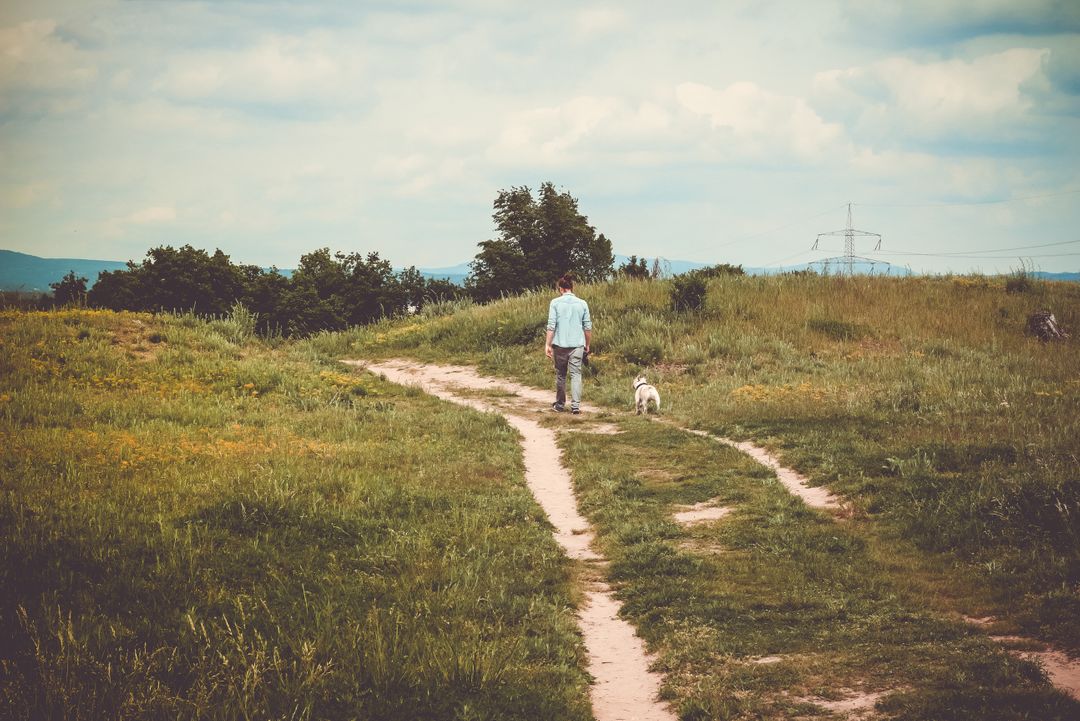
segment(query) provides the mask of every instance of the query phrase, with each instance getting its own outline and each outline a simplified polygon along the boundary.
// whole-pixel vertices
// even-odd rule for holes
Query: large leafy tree
[[[552,183],[546,182],[541,185],[536,198],[528,187],[522,186],[500,191],[494,203],[493,219],[500,237],[479,243],[480,251],[471,264],[467,285],[476,299],[484,301],[536,287],[552,285],[563,273],[572,272],[582,281],[602,280],[611,274],[614,260],[610,242],[602,233],[598,235],[578,208],[578,201],[567,192],[558,192]]]
[[[322,330],[339,330],[354,325],[366,324],[383,317],[404,313],[414,294],[418,300],[422,297],[423,280],[414,268],[403,271],[401,276],[395,275],[391,264],[376,253],[360,254],[331,253],[327,247],[302,256],[298,267],[291,277],[280,312],[284,330],[290,334],[307,334]],[[418,291],[415,287],[418,282],[421,287]]]
[[[244,277],[239,268],[231,263],[229,256],[218,249],[211,255],[204,250],[185,245],[177,249],[170,246],[152,248],[140,264],[128,262],[128,269],[101,273],[98,281],[90,291],[88,300],[93,305],[122,309],[160,311],[174,311],[189,310],[202,314],[225,314],[243,291]]]
[[[72,304],[81,305],[85,303],[87,292],[87,277],[77,277],[73,269],[58,282],[49,284],[54,293],[54,302],[58,305],[67,305]]]
[[[631,255],[626,262],[618,268],[617,273],[622,276],[634,279],[645,279],[649,278],[649,270],[647,260],[643,257],[639,259],[636,255]]]
[[[178,249],[167,246],[151,249],[142,263],[129,262],[127,269],[102,273],[88,295],[90,305],[118,310],[191,310],[200,314],[227,314],[238,301],[257,315],[259,331],[300,335],[364,324],[421,307],[428,299],[454,298],[461,289],[443,281],[428,281],[414,266],[395,273],[390,263],[375,253],[333,253],[326,247],[304,255],[290,278],[273,269],[267,272],[255,265],[234,265],[220,249],[212,255],[186,245]],[[82,280],[65,277],[64,290]]]

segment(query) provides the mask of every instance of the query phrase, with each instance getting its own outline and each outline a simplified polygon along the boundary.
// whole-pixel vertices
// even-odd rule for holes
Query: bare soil
[[[730,513],[732,509],[717,505],[715,498],[688,506],[684,506],[682,510],[675,513],[674,518],[679,524],[688,525],[722,519]]]

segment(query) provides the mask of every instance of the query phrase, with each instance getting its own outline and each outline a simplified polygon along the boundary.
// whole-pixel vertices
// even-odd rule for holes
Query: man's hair
[[[565,290],[572,290],[574,286],[574,279],[572,273],[566,273],[559,279],[557,284],[560,289]]]

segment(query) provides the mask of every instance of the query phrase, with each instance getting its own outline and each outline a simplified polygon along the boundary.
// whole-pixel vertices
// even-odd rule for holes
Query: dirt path
[[[562,463],[554,432],[520,414],[532,410],[547,410],[553,394],[504,380],[480,376],[471,367],[423,364],[411,361],[395,360],[376,363],[344,361],[383,375],[395,383],[418,386],[432,395],[483,411],[500,413],[522,434],[527,484],[556,527],[556,538],[571,558],[591,562],[604,561],[591,550],[593,535],[588,523],[578,512],[569,475]],[[594,713],[599,721],[674,719],[670,711],[656,700],[661,677],[648,671],[650,660],[632,627],[617,616],[621,604],[614,598],[608,585],[594,581],[586,591],[587,603],[579,618],[589,656],[589,670],[596,680],[592,693]],[[841,499],[822,488],[812,486],[804,476],[782,465],[776,457],[760,446],[678,426],[659,418],[675,428],[737,448],[774,471],[782,484],[809,506],[831,512],[842,510]],[[1027,648],[1012,650],[1017,656],[1039,662],[1055,686],[1080,700],[1080,661],[1030,639],[991,637],[1009,647],[1016,643]],[[682,523],[721,518],[728,510],[706,502],[683,510]],[[589,430],[600,433],[613,432],[611,423],[566,430]],[[594,407],[582,404],[583,412],[596,411]],[[478,393],[495,394],[488,397],[478,397]]]
[[[765,449],[750,442],[736,441],[726,438],[712,435],[704,431],[690,429],[674,426],[681,430],[731,446],[745,453],[761,464],[773,470],[780,481],[788,491],[802,499],[809,506],[825,510],[838,510],[842,507],[839,499],[824,488],[812,486],[806,477],[791,469],[784,467],[775,456]]]
[[[520,414],[531,409],[542,410],[550,404],[551,394],[479,376],[472,369],[458,366],[440,366],[401,361],[372,362],[344,361],[385,377],[391,382],[418,387],[431,395],[482,411],[499,413],[521,433],[527,484],[554,526],[556,539],[571,558],[595,564],[604,560],[590,548],[594,537],[586,520],[579,514],[569,473],[563,466],[555,432]],[[598,721],[675,721],[675,715],[657,699],[662,677],[648,670],[651,659],[633,628],[617,614],[622,606],[606,583],[592,579],[585,590],[586,602],[580,612],[579,621],[588,655],[590,673],[595,679],[591,692],[593,712]],[[515,394],[509,399],[476,397],[476,390]]]

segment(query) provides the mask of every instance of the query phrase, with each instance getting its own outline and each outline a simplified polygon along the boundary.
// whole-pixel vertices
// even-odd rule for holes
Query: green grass
[[[831,717],[814,699],[838,699],[844,689],[885,693],[881,709],[892,719],[1068,719],[1080,712],[1080,705],[1050,688],[1034,665],[1015,659],[975,629],[936,610],[895,566],[896,547],[884,549],[866,519],[840,523],[793,498],[769,472],[728,446],[636,419],[622,422],[625,433],[613,436],[567,434],[563,442],[584,510],[598,528],[601,546],[612,562],[610,576],[625,604],[624,611],[659,656],[658,665],[667,677],[663,692],[684,719],[771,719]],[[721,522],[683,528],[671,519],[676,507],[713,498],[734,511]],[[754,662],[772,656],[774,663]]]
[[[589,718],[582,648],[574,620],[575,578],[523,484],[518,438],[504,422],[346,371],[331,359],[401,356],[478,365],[482,371],[549,388],[552,370],[541,349],[548,294],[535,293],[482,306],[461,302],[427,307],[421,315],[303,341],[258,340],[244,312],[217,320],[76,311],[0,314],[0,703],[17,718]],[[1074,340],[1044,345],[1022,334],[1028,313],[1048,307],[1074,336],[1080,325],[1080,287],[1032,280],[1020,286],[986,278],[860,278],[785,276],[710,279],[703,311],[671,311],[670,283],[624,281],[579,289],[592,307],[596,335],[585,396],[627,432],[619,436],[564,435],[584,513],[594,522],[626,613],[658,655],[667,697],[684,719],[831,718],[814,699],[837,698],[847,689],[887,692],[876,711],[896,720],[1076,718],[1077,704],[1049,687],[1035,666],[1012,657],[958,615],[997,615],[996,633],[1023,633],[1080,653],[1080,366]],[[851,504],[843,521],[809,510],[783,490],[770,474],[730,448],[632,417],[632,376],[643,368],[664,396],[664,416],[679,424],[761,443]],[[736,511],[719,523],[685,530],[670,519],[675,506],[717,497]]]
[[[690,314],[670,310],[668,282],[621,281],[579,289],[594,311],[594,353],[586,384],[586,399],[614,409],[631,410],[630,381],[643,368],[664,396],[665,414],[679,423],[765,444],[790,465],[850,500],[856,516],[868,518],[882,543],[916,544],[930,586],[954,582],[964,593],[930,589],[933,595],[951,595],[955,610],[976,615],[996,613],[1004,631],[1024,632],[1080,653],[1080,412],[1080,361],[1075,342],[1043,344],[1024,334],[1026,317],[1038,308],[1051,308],[1065,329],[1080,330],[1080,285],[1038,281],[1008,292],[1004,280],[975,277],[924,278],[782,276],[716,278],[709,282],[705,310]],[[540,293],[312,339],[312,346],[339,357],[400,355],[475,363],[485,371],[544,387],[552,383],[537,324],[544,316],[549,295]]]
[[[501,420],[355,375],[299,346],[253,340],[243,316],[207,323],[194,318],[62,310],[58,313],[0,313],[0,703],[6,718],[507,719],[589,719],[586,680],[574,614],[572,572],[523,482],[518,438]]]

